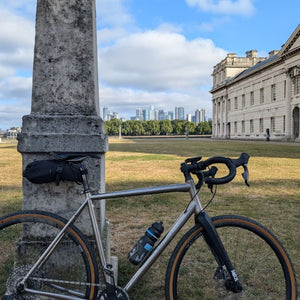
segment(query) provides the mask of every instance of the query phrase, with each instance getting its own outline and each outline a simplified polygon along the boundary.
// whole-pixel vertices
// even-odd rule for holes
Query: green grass
[[[274,232],[286,247],[293,261],[297,274],[300,272],[300,263],[299,250],[300,236],[297,227],[299,223],[300,189],[300,144],[266,143],[258,142],[190,140],[166,139],[128,139],[124,140],[110,140],[109,151],[106,162],[107,170],[107,190],[122,189],[177,183],[184,181],[180,169],[180,163],[188,157],[199,156],[207,157],[218,155],[237,157],[242,152],[248,152],[251,157],[249,162],[250,180],[250,188],[245,186],[241,176],[242,170],[239,170],[235,181],[225,186],[219,186],[217,196],[208,210],[211,215],[226,214],[239,214],[255,219],[269,228]],[[127,253],[149,225],[154,221],[162,220],[167,228],[173,222],[188,202],[187,196],[178,193],[166,195],[146,196],[123,200],[107,201],[107,215],[111,221],[111,225],[113,253],[118,255],[120,263],[120,283],[125,283],[132,273],[134,268],[127,261]],[[163,286],[166,266],[171,252],[175,245],[174,242],[154,265],[150,273],[145,276],[130,295],[132,299],[162,299],[164,295]],[[206,203],[210,198],[210,194],[204,188],[203,193],[203,199]],[[156,161],[151,159],[144,161],[145,155],[156,154]],[[133,158],[125,161],[124,156]],[[168,159],[162,159],[162,155]]]
[[[219,141],[199,139],[127,139],[121,140],[111,139],[109,145],[109,151],[106,156],[106,191],[178,183],[183,182],[183,177],[180,171],[180,163],[188,157],[199,156],[208,157],[218,155],[236,157],[242,152],[248,152],[250,156],[249,166],[250,176],[250,188],[245,186],[241,176],[242,170],[238,170],[236,179],[228,185],[218,187],[218,192],[214,201],[208,209],[208,213],[212,215],[227,214],[241,214],[252,218],[270,228],[283,243],[291,257],[297,274],[300,274],[300,233],[299,229],[300,211],[300,144],[295,144],[235,141]],[[166,229],[173,223],[189,201],[188,195],[180,193],[135,197],[130,199],[117,199],[106,202],[106,213],[111,225],[111,240],[112,254],[119,257],[119,285],[125,284],[136,268],[128,262],[127,255],[134,244],[152,222],[162,220]],[[14,210],[21,209],[22,203],[21,172],[21,156],[16,150],[16,144],[4,144],[0,145],[0,213],[3,214]],[[173,242],[130,294],[131,299],[164,299],[164,279],[166,266],[175,242]],[[210,198],[210,194],[205,187],[202,198],[205,204]],[[193,223],[189,223],[183,230],[184,233]]]

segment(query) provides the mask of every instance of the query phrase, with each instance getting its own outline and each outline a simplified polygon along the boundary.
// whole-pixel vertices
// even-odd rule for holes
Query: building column
[[[292,137],[292,130],[293,126],[292,113],[291,101],[292,91],[292,82],[290,72],[287,71],[286,74],[286,111],[285,128],[286,130],[285,135],[287,140],[290,140]]]

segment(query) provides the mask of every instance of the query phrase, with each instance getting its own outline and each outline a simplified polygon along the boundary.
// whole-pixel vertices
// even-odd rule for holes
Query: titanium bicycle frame
[[[198,197],[193,180],[191,182],[187,182],[183,184],[178,184],[136,189],[121,191],[99,194],[90,196],[90,200],[97,200],[118,198],[122,197],[135,196],[157,194],[176,192],[189,192],[192,200],[187,207],[181,214],[175,222],[170,228],[163,238],[154,249],[150,256],[146,260],[139,268],[125,286],[124,289],[127,294],[139,280],[148,270],[183,226],[191,216],[194,213],[198,213],[202,210],[202,206]],[[106,266],[106,260],[103,251],[103,247],[100,239],[97,243],[99,253],[103,253],[101,258],[101,262],[102,266]]]
[[[99,227],[96,217],[93,205],[93,201],[98,200],[105,200],[124,197],[146,195],[179,192],[189,192],[191,200],[185,209],[151,253],[145,262],[139,268],[123,288],[126,293],[130,292],[133,287],[148,270],[184,225],[188,221],[192,214],[198,215],[204,210],[196,191],[195,184],[192,178],[186,180],[186,183],[153,187],[110,192],[92,195],[89,190],[87,176],[82,172],[85,200],[54,239],[23,279],[21,285],[24,291],[37,295],[53,297],[58,299],[75,300],[82,300],[87,298],[77,292],[68,290],[69,293],[75,296],[70,296],[59,294],[34,290],[27,288],[25,282],[35,270],[43,265],[59,243],[63,237],[68,227],[75,222],[85,207],[88,207],[90,217],[101,265],[100,269],[107,283],[115,286],[112,267],[106,260]],[[82,165],[80,164],[81,170],[84,170]],[[63,287],[60,291],[64,291]]]

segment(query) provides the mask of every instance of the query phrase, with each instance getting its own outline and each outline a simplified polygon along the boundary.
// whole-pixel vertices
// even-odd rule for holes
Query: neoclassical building
[[[213,72],[213,86],[211,92],[212,96],[213,114],[213,120],[212,137],[224,139],[266,139],[268,134],[271,140],[289,140],[300,141],[300,124],[299,119],[300,97],[300,24],[279,51],[274,50],[269,53],[269,57],[257,57],[257,51],[253,50],[246,52],[246,57],[239,57],[234,53],[229,53],[226,58],[216,65]]]

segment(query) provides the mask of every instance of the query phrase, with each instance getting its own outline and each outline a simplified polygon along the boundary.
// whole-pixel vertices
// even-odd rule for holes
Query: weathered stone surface
[[[22,133],[17,140],[19,140],[18,149],[21,152],[50,152],[48,150],[60,152],[86,152],[105,153],[108,149],[107,137],[104,132],[104,122],[97,116],[78,116],[44,115],[32,114],[23,117],[23,122]]]
[[[34,66],[33,78],[32,109],[32,113],[75,115],[99,115],[98,90],[97,57],[95,20],[95,0],[43,0],[37,2],[36,32]]]

